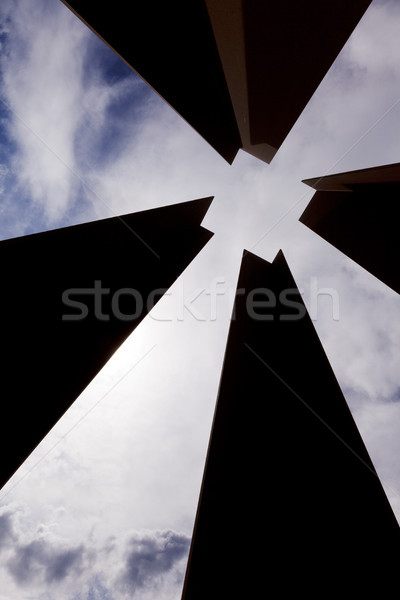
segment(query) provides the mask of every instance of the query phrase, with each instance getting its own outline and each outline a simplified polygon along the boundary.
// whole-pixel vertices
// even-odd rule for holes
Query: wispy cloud
[[[87,32],[70,16],[66,14],[64,24],[48,2],[34,4],[20,0],[2,5],[3,19],[8,17],[8,32],[3,43],[3,53],[1,65],[3,90],[2,101],[9,111],[9,136],[14,141],[16,150],[12,162],[13,169],[17,173],[20,187],[33,202],[43,207],[49,224],[55,222],[61,218],[78,187],[76,179],[66,164],[74,170],[75,165],[74,150],[74,141],[81,116],[81,93],[83,69],[83,58],[87,41]]]
[[[0,176],[0,185],[4,193],[7,173],[13,174],[12,187],[7,187],[7,197],[13,196],[19,204],[20,212],[24,200],[42,223],[39,228],[61,225],[72,215],[79,213],[78,220],[88,220],[85,215],[96,214],[96,204],[101,198],[94,198],[88,185],[90,169],[102,169],[107,162],[114,161],[124,149],[128,132],[132,135],[132,128],[126,128],[126,121],[140,121],[136,112],[143,110],[144,102],[138,102],[136,98],[153,92],[63,5],[47,0],[33,4],[27,0],[1,3],[0,21],[3,25],[2,53],[0,65],[2,86],[0,100],[3,130],[8,139],[3,152]],[[104,211],[104,206],[99,206],[99,212]]]

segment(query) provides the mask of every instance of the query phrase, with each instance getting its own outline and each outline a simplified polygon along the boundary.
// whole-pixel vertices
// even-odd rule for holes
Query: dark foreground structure
[[[389,591],[397,588],[400,559],[400,534],[398,525],[365,447],[283,256],[280,252],[271,264],[245,251],[238,282],[238,291],[229,333],[183,594],[183,600],[277,597],[282,598],[370,597],[390,597]]]
[[[306,184],[314,188],[316,192],[300,218],[301,222],[394,290],[400,294],[400,278],[399,261],[400,243],[398,229],[397,209],[400,195],[400,163],[387,165],[304,180]]]
[[[125,339],[214,234],[199,226],[210,204],[211,198],[198,200],[8,240],[0,242],[2,289],[0,300],[2,360],[1,364],[2,392],[1,416],[3,432],[0,442],[1,463],[0,470],[0,487],[6,482],[94,377]]]
[[[285,2],[274,0],[184,0],[128,3],[124,0],[114,0],[113,4],[76,0],[62,0],[157,92],[206,140],[231,164],[240,147],[264,161],[270,162],[370,4],[372,0],[293,0]]]
[[[183,600],[209,600],[275,598],[388,598],[397,593],[400,563],[400,530],[380,482],[282,253],[271,264],[246,251],[243,257],[184,586]],[[212,199],[205,199],[0,242],[3,293],[0,297],[3,390],[2,423],[0,487],[6,482],[213,234],[199,226]],[[271,161],[372,0],[185,0],[149,2],[62,0],[231,164],[240,148],[269,163]],[[399,292],[400,285],[396,262],[397,219],[391,217],[399,189],[399,165],[305,181],[318,191],[300,220]]]

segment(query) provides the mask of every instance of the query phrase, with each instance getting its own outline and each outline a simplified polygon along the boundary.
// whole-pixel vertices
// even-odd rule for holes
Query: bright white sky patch
[[[54,429],[0,494],[1,599],[120,600],[127,598],[169,600],[179,599],[189,538],[191,534],[242,251],[245,247],[270,261],[282,247],[309,309],[315,307],[315,325],[398,517],[400,513],[400,472],[397,464],[399,432],[399,297],[297,221],[313,193],[300,181],[308,177],[399,161],[400,107],[399,41],[400,13],[399,4],[375,0],[269,167],[241,151],[230,167],[197,134],[121,63],[58,0],[11,0],[1,2],[0,173],[0,235],[4,238],[212,195],[214,201],[203,223],[215,236]],[[154,573],[140,571],[140,555],[147,550],[158,556]],[[329,293],[312,299],[316,289],[334,289],[339,299],[339,319],[335,319]],[[169,538],[174,552],[167,554],[162,541]]]

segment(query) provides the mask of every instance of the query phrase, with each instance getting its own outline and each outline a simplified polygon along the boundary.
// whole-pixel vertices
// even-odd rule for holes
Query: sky
[[[0,240],[208,196],[215,198],[202,224],[216,234],[0,492],[0,600],[127,600],[176,600],[180,598],[241,257],[244,248],[269,261],[282,249],[396,515],[400,520],[400,382],[398,372],[400,348],[399,296],[297,221],[314,193],[301,180],[326,174],[399,162],[400,116],[400,4],[391,0],[374,0],[269,166],[241,150],[230,166],[58,0],[1,0],[0,13]]]

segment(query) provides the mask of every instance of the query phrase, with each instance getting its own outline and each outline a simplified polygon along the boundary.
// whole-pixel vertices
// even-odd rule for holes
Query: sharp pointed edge
[[[328,175],[314,178],[310,178],[302,180],[303,183],[317,190],[334,191],[348,191],[350,185],[362,183],[366,184],[371,183],[389,183],[400,182],[400,163],[395,163],[379,166]]]
[[[196,216],[196,220],[197,218],[200,225],[204,218],[214,198],[215,197],[211,196],[191,201],[189,201],[189,205],[193,208],[193,212]]]
[[[15,241],[22,238],[29,238],[37,236],[50,235],[48,236],[56,235],[61,231],[65,231],[70,229],[91,226],[96,226],[96,224],[118,219],[129,227],[135,228],[148,220],[154,220],[154,223],[159,222],[164,224],[165,226],[182,224],[189,225],[200,225],[214,197],[203,198],[170,205],[148,209],[142,211],[120,215],[116,215],[103,219],[85,222],[78,224],[26,235],[13,238],[8,238],[4,240],[0,240],[0,243],[9,242],[13,243]]]
[[[299,222],[300,222],[312,230],[316,231],[317,224],[337,206],[343,201],[349,198],[353,192],[350,188],[344,188],[340,190],[317,190],[299,218]]]
[[[163,222],[166,226],[170,224],[200,225],[209,208],[214,197],[212,196],[199,199],[192,200],[180,203],[163,206],[134,213],[118,216],[122,221],[127,222],[132,221],[133,225],[135,221],[137,222],[155,218]]]
[[[298,220],[303,224],[308,226],[309,219],[308,218],[313,209],[312,208],[314,205],[314,197],[313,197],[300,216]]]
[[[286,267],[288,267],[288,264],[284,255],[283,251],[280,249],[276,255],[274,259],[272,264],[282,263],[285,264]]]
[[[250,261],[262,263],[266,265],[270,265],[272,263],[270,263],[264,259],[248,250],[244,249],[246,250],[243,250],[242,259],[242,265],[246,260],[250,260]]]
[[[340,177],[341,173],[336,175],[332,175],[324,176],[302,180],[302,184],[303,183],[316,190],[331,191],[349,191],[350,188],[347,187],[347,184],[342,181]]]
[[[283,261],[287,264],[282,250],[279,250],[272,262],[270,262],[251,252],[245,249],[244,251],[243,249],[243,255],[242,260],[246,258],[251,259],[249,260],[257,261],[266,265],[271,265],[277,262]]]
[[[303,183],[315,189],[316,189],[316,185],[321,181],[322,177],[318,177],[314,178],[310,178],[302,180],[302,184]]]
[[[288,282],[289,287],[297,287],[297,286],[284,254],[281,248],[277,253],[274,259],[270,262],[248,251],[244,250],[241,268],[241,274],[250,273],[253,269],[257,270],[261,268],[263,269],[265,275],[270,272],[278,272],[283,273]],[[241,275],[239,277],[241,280]]]

